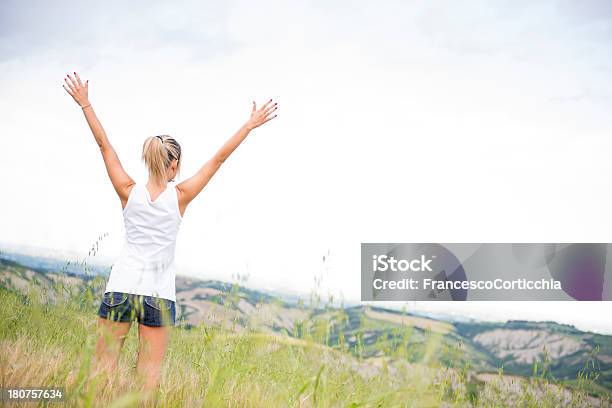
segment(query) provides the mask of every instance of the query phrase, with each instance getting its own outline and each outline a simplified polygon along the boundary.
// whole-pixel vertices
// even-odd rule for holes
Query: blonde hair
[[[177,175],[180,170],[181,156],[181,148],[178,142],[173,138],[167,135],[160,135],[148,137],[143,144],[142,159],[145,163],[151,176],[157,180],[162,180],[166,179],[166,172],[173,160],[178,160],[177,169]]]

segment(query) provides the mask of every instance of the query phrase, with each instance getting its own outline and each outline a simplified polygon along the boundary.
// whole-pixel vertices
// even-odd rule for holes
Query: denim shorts
[[[116,322],[130,322],[135,320],[146,326],[158,327],[161,326],[173,326],[175,323],[175,302],[167,299],[157,297],[119,292],[105,292],[98,313],[99,316]]]

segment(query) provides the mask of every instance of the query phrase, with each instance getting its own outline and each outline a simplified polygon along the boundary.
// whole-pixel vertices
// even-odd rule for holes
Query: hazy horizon
[[[272,97],[279,102],[278,117],[250,134],[186,211],[177,242],[176,256],[179,272],[228,281],[234,273],[249,274],[249,280],[263,288],[311,288],[314,275],[324,274],[324,291],[356,300],[360,294],[360,242],[612,242],[611,136],[612,84],[608,79],[612,62],[612,2],[600,1],[577,2],[562,0],[544,2],[480,1],[353,3],[263,1],[181,2],[179,6],[160,1],[77,4],[65,1],[53,2],[8,0],[0,3],[0,131],[7,140],[0,170],[5,177],[0,225],[0,240],[43,247],[49,245],[85,256],[98,237],[107,233],[98,256],[113,259],[122,247],[124,230],[120,204],[82,112],[62,86],[65,73],[76,71],[88,82],[91,102],[126,171],[139,183],[148,178],[139,156],[146,136],[172,134],[184,148],[181,181],[193,174],[247,120],[253,99],[260,103]],[[488,303],[486,308],[471,302],[446,305],[433,302],[412,307],[497,318],[546,319],[611,330],[612,303]]]
[[[538,304],[546,303],[545,309],[550,306],[563,307],[567,302],[495,302],[498,310],[494,313],[478,312],[478,307],[484,304],[488,306],[493,302],[440,302],[424,302],[408,301],[404,302],[390,301],[375,301],[363,302],[358,299],[346,299],[346,304],[366,304],[395,309],[404,309],[409,312],[425,313],[442,318],[451,318],[459,320],[466,319],[471,319],[479,321],[502,322],[513,320],[525,320],[535,322],[553,321],[557,323],[574,325],[579,330],[592,332],[601,334],[612,335],[612,326],[608,324],[601,324],[588,318],[582,321],[569,320],[561,318],[547,318],[546,314],[536,313],[541,318],[535,318],[533,313],[529,316],[523,311],[537,309]],[[315,289],[315,284],[309,289],[301,289],[293,287],[281,288],[259,286],[255,280],[248,280],[238,282],[247,287],[273,293],[300,297],[309,295],[311,290]],[[32,256],[37,256],[36,248],[21,244],[9,244],[0,241],[0,246],[8,247],[13,251]],[[579,309],[583,308],[585,313],[593,310],[597,311],[601,309],[601,302],[584,302],[576,301],[571,304],[580,303],[575,307]],[[103,259],[82,254],[80,259],[84,257],[97,264],[110,266],[113,260],[109,258]],[[192,275],[178,272],[176,276],[186,276],[206,280],[215,280],[215,277],[206,277],[196,274]],[[45,255],[38,256],[65,260],[68,253],[59,256],[55,248],[55,255],[49,252]],[[218,276],[218,280],[228,282],[237,281],[236,279],[230,280]],[[53,248],[38,248],[51,252]],[[518,312],[513,316],[511,311]],[[27,253],[27,247],[32,253]],[[604,302],[608,305],[612,302]],[[479,306],[474,307],[474,303]]]

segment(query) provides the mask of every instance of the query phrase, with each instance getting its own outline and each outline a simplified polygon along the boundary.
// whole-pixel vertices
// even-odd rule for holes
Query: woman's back
[[[124,247],[119,257],[112,268],[105,292],[114,291],[159,297],[175,301],[175,278],[176,274],[174,260],[176,239],[182,219],[180,214],[176,186],[172,183],[168,183],[167,187],[153,201],[149,192],[144,184],[136,183],[132,188],[123,212],[126,233]]]

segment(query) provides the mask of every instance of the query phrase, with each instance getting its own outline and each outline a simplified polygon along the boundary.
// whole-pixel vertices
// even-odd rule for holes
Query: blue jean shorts
[[[99,316],[116,322],[130,322],[135,320],[146,326],[158,327],[161,326],[173,326],[175,323],[175,317],[176,313],[175,302],[167,299],[157,297],[120,292],[105,292],[98,313]]]

